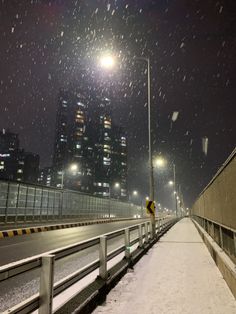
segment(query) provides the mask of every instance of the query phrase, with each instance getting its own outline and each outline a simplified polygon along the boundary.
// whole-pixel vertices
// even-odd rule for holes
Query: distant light
[[[171,180],[167,183],[171,186],[175,185],[173,184],[175,183]]]
[[[108,69],[112,69],[115,65],[115,59],[112,55],[108,54],[107,55],[103,55],[100,59],[100,64],[102,68]]]
[[[69,168],[70,171],[73,172],[77,171],[78,169],[78,165],[76,164],[71,164]]]
[[[154,162],[154,166],[159,167],[163,167],[165,165],[166,161],[164,158],[160,157],[159,157],[155,159]]]
[[[138,193],[135,189],[133,192],[134,197],[135,196],[139,195],[138,194]]]
[[[173,111],[172,117],[172,121],[175,122],[177,120],[179,113],[180,112],[175,111],[174,113]]]
[[[148,201],[149,199],[149,197],[147,195],[145,199]]]
[[[205,155],[207,155],[208,151],[208,138],[207,137],[203,137],[202,140],[202,149]]]
[[[118,182],[117,181],[114,185],[115,188],[120,188],[120,183]]]

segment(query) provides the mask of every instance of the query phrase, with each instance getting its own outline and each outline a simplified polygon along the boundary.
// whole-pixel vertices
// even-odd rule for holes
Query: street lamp
[[[145,57],[135,57],[134,60],[143,61],[146,63],[147,67],[147,92],[148,114],[148,136],[149,158],[149,197],[151,201],[154,201],[154,182],[153,169],[152,150],[151,129],[151,94],[150,63],[150,59]],[[110,69],[114,67],[115,63],[115,61],[114,57],[110,54],[106,54],[100,58],[100,65],[106,69]],[[151,220],[153,236],[155,235],[155,216],[151,214]]]
[[[138,195],[138,191],[136,190],[134,190],[132,194],[134,195],[132,196],[137,196]]]
[[[165,159],[161,157],[158,157],[154,159],[154,163],[155,167],[161,168],[165,166],[166,162],[166,160]]]
[[[74,163],[72,164],[68,167],[68,170],[73,173],[77,172],[78,170],[78,165]],[[61,176],[61,189],[65,188],[64,187],[64,179],[66,171],[65,168],[63,171],[62,169]]]
[[[100,65],[101,67],[109,70],[113,68],[114,68],[115,64],[116,64],[115,59],[115,57],[110,54],[106,54],[102,56],[101,55],[100,61]]]
[[[114,185],[114,186],[116,189],[120,188],[120,183],[118,182],[117,181]]]
[[[175,196],[177,194],[176,189],[176,167],[174,163],[172,163],[173,169],[173,182],[171,179],[168,184],[169,184],[169,185],[174,187],[174,192]],[[155,159],[155,166],[159,167],[163,167],[167,162],[164,158],[160,157],[159,157]],[[175,200],[175,206],[176,216],[177,218],[178,210],[178,205],[176,197]]]

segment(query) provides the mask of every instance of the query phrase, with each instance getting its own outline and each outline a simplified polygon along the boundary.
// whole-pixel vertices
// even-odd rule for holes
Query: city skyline
[[[23,145],[28,150],[40,153],[43,166],[50,165],[52,158],[57,92],[60,87],[68,87],[71,82],[92,79],[111,98],[118,99],[118,104],[114,109],[114,118],[127,129],[130,152],[128,160],[128,177],[129,185],[138,190],[144,195],[148,194],[147,147],[146,79],[145,66],[134,61],[134,56],[143,56],[150,57],[151,63],[153,146],[155,155],[161,154],[171,161],[175,161],[177,168],[176,176],[183,187],[183,192],[189,205],[193,202],[227,157],[235,147],[235,108],[234,104],[235,92],[234,72],[235,68],[235,44],[234,46],[235,26],[233,14],[235,7],[234,1],[219,1],[214,4],[207,1],[194,1],[186,5],[184,1],[166,1],[124,1],[108,6],[100,1],[92,1],[87,5],[83,2],[76,4],[65,1],[37,1],[32,4],[25,1],[23,6],[6,2],[2,6],[1,16],[3,21],[0,36],[3,44],[0,53],[4,62],[0,76],[0,94],[2,106],[0,118],[0,125],[20,134]],[[97,59],[105,49],[117,53],[121,62],[115,73],[105,73],[97,67]],[[166,173],[162,172],[156,180],[159,187],[165,179]],[[169,192],[159,191],[158,197],[166,200]],[[207,155],[201,148],[204,138],[208,145]],[[174,112],[178,113],[177,119],[172,119]]]

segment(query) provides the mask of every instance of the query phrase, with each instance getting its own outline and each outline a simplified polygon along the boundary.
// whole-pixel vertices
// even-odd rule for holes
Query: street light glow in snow
[[[166,162],[164,158],[160,157],[156,158],[154,161],[154,165],[157,167],[163,167],[164,166]]]
[[[116,62],[115,61],[115,57],[110,54],[106,54],[102,56],[101,56],[100,60],[100,64],[102,68],[109,69],[107,70],[114,68]]]
[[[76,172],[78,169],[78,165],[76,164],[71,164],[69,170],[72,172]]]

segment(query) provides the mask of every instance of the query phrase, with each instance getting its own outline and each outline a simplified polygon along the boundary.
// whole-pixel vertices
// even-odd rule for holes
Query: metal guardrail
[[[53,297],[57,295],[93,271],[99,268],[99,275],[102,279],[106,279],[108,274],[107,266],[107,262],[123,252],[128,260],[131,256],[131,247],[139,242],[139,247],[142,247],[147,244],[152,240],[152,226],[150,222],[146,222],[112,232],[61,248],[47,252],[47,253],[35,256],[9,264],[0,267],[0,281],[4,281],[21,274],[40,268],[40,283],[39,292],[21,303],[3,313],[19,313],[24,314],[32,312],[34,310],[39,309],[39,314],[48,314],[52,312]],[[99,245],[99,258],[70,275],[62,279],[54,284],[53,280],[54,274],[54,262],[62,258],[89,248],[96,246]],[[124,245],[123,245],[108,253],[107,250],[107,241],[121,236],[124,235]],[[166,227],[168,225],[172,224],[175,218],[165,217],[156,220],[155,229],[156,234]],[[138,230],[138,237],[136,237],[131,241],[130,237],[131,231],[133,231]]]
[[[195,215],[191,217],[204,229],[221,248],[231,259],[235,264],[236,262],[236,230],[231,228],[212,220]]]
[[[70,218],[91,218],[96,219],[130,217],[137,215],[141,217],[145,216],[144,209],[139,206],[127,202],[123,202],[115,199],[109,199],[92,196],[87,194],[69,190],[63,190],[56,188],[30,184],[0,180],[0,222],[5,223],[11,222],[18,223],[16,222],[52,221]]]

